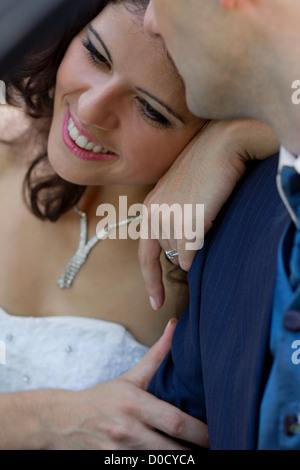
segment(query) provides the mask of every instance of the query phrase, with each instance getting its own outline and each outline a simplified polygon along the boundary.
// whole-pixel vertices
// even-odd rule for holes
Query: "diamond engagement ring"
[[[168,250],[164,252],[166,253],[165,254],[167,258],[171,261],[174,261],[178,256],[178,252],[173,250]]]

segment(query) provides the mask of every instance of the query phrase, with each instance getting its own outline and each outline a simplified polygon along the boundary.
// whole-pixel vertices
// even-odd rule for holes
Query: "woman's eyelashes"
[[[110,68],[111,66],[109,62],[97,49],[89,39],[83,39],[82,41],[82,45],[83,45],[87,52],[88,57],[90,58],[94,66],[95,65],[99,66],[104,66]]]
[[[158,111],[154,108],[145,100],[139,97],[136,98],[138,110],[141,116],[149,122],[157,126],[164,128],[171,128],[171,122],[164,116]],[[110,69],[111,65],[109,61],[101,54],[89,39],[83,39],[82,44],[86,50],[88,57],[92,62],[92,64],[98,67],[104,67]]]
[[[138,108],[141,114],[146,120],[151,121],[151,122],[164,128],[168,128],[172,126],[171,125],[170,121],[166,118],[159,112],[151,106],[148,102],[141,98],[137,98]]]

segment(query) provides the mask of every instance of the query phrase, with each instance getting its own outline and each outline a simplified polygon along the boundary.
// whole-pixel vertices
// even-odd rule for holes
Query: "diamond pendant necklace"
[[[141,216],[129,218],[120,222],[110,225],[95,235],[89,240],[87,240],[87,234],[88,230],[87,217],[86,213],[78,209],[75,205],[74,210],[80,217],[80,231],[79,244],[76,252],[67,264],[60,278],[57,282],[58,287],[61,289],[66,289],[70,288],[76,276],[81,268],[85,263],[91,251],[97,244],[101,240],[105,239],[110,231],[116,228],[130,223],[140,218]]]

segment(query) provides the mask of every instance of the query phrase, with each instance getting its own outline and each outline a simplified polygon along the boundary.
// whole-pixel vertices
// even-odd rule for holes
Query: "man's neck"
[[[266,10],[260,15],[269,18],[267,23],[261,24],[261,28],[264,28],[260,40],[265,42],[261,49],[261,53],[257,64],[256,75],[259,75],[259,79],[253,88],[254,94],[256,89],[256,97],[252,96],[252,112],[256,114],[256,118],[264,120],[273,130],[282,144],[293,154],[300,155],[300,85],[297,86],[299,93],[294,87],[296,81],[300,80],[300,64],[299,55],[300,33],[300,4],[297,0],[275,1],[275,9],[271,3],[266,1],[261,3]]]
[[[296,155],[300,155],[300,85],[299,89],[299,104],[294,104],[292,100],[295,90],[291,87],[295,81],[300,80],[300,64],[299,55],[300,33],[300,0],[261,0],[257,2],[239,2],[240,7],[230,13],[241,14],[240,19],[245,31],[245,40],[239,62],[228,86],[230,92],[223,108],[225,118],[254,118],[265,122],[271,127],[282,144],[292,153]]]
[[[298,72],[287,68],[285,76],[281,81],[274,76],[274,82],[277,85],[271,88],[273,88],[271,95],[267,96],[264,105],[264,109],[260,109],[260,120],[262,116],[263,119],[273,130],[282,145],[295,155],[300,155],[300,99],[299,103],[293,102],[293,93],[296,91],[292,89],[292,84],[296,79],[300,79],[300,62],[299,64]],[[291,77],[296,77],[293,79],[289,78]]]

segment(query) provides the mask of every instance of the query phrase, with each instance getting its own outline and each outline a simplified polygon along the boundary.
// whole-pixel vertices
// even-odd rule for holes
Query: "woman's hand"
[[[26,422],[26,431],[22,434],[23,440],[32,422],[39,422],[39,432],[31,434],[39,436],[40,447],[47,449],[54,449],[69,450],[73,449],[100,450],[182,450],[184,447],[156,431],[157,429],[176,438],[197,444],[204,447],[208,447],[208,433],[206,425],[182,412],[173,406],[158,399],[146,391],[151,380],[158,367],[170,348],[172,338],[177,322],[172,320],[167,327],[162,337],[135,368],[120,377],[85,391],[75,392],[52,390],[35,392],[35,403],[31,403],[35,414],[39,416],[38,420]],[[19,433],[18,420],[10,421],[15,434]],[[0,440],[1,448],[3,448],[3,440]],[[7,434],[3,434],[3,439],[7,438]],[[16,439],[12,441],[17,446]],[[29,391],[26,399],[30,397]]]
[[[151,227],[151,233],[158,234],[157,218],[151,218],[151,207],[157,207],[166,204],[168,208],[175,204],[179,204],[184,211],[184,204],[204,204],[204,224],[198,232],[197,247],[201,247],[204,235],[208,232],[222,207],[232,193],[237,183],[245,173],[247,161],[256,160],[262,160],[276,153],[279,148],[279,142],[267,125],[258,121],[248,119],[229,121],[211,121],[204,127],[178,158],[170,169],[162,178],[154,189],[148,196],[144,204],[147,209],[144,216],[143,225]],[[186,271],[190,269],[197,250],[187,250],[185,245],[191,241],[185,237],[185,231],[183,226],[183,237],[166,239],[155,237],[140,240],[139,251],[139,257],[147,291],[154,309],[160,308],[164,302],[164,290],[161,267],[159,258],[161,251],[173,250],[178,253],[177,263]],[[199,225],[199,221],[194,221],[194,226]],[[179,225],[183,222],[178,220]]]

